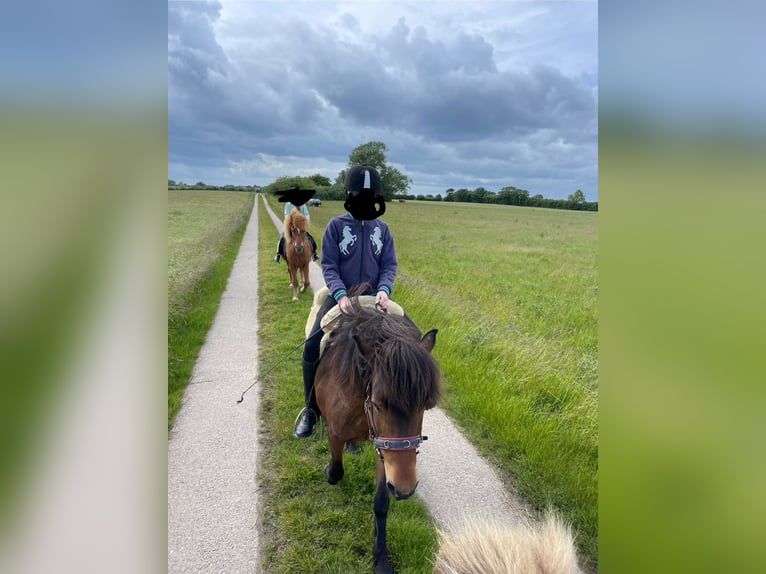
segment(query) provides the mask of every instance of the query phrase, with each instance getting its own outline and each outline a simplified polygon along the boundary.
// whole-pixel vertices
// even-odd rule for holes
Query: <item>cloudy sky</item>
[[[355,147],[370,141],[383,141],[388,148],[387,161],[412,178],[411,194],[443,194],[448,189],[484,187],[493,192],[509,184],[549,198],[565,198],[579,188],[591,202],[598,199],[598,6],[596,1],[421,1],[417,2],[175,1],[168,2],[168,178],[189,183],[266,185],[282,175],[324,174],[333,181]]]

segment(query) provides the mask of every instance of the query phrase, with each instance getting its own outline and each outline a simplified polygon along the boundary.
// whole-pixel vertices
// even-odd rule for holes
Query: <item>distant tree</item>
[[[583,192],[578,188],[574,193],[568,196],[568,201],[575,204],[582,204],[586,202],[585,197]]]
[[[328,187],[332,184],[331,180],[325,176],[320,175],[322,174],[317,173],[309,177],[308,179],[312,180],[317,186]]]
[[[412,183],[412,179],[395,168],[387,164],[385,152],[389,149],[383,142],[373,141],[354,148],[349,155],[348,168],[358,164],[370,165],[378,170],[381,176],[382,194],[385,200],[389,201],[397,195],[405,195]],[[343,186],[347,169],[344,169],[339,173],[335,183]]]
[[[170,179],[168,179],[168,185],[169,187],[174,186],[176,186],[176,182],[174,180]]]
[[[448,199],[449,201],[460,202],[471,202],[472,192],[465,188],[461,188],[450,194],[452,199]],[[448,193],[448,198],[450,195]]]
[[[495,193],[490,191],[483,187],[478,187],[472,192],[471,197],[471,201],[478,203],[493,203],[495,199]]]
[[[527,190],[521,189],[511,186],[506,186],[501,189],[497,196],[499,201],[497,202],[508,205],[518,205],[520,206],[528,204],[529,197],[529,193]]]

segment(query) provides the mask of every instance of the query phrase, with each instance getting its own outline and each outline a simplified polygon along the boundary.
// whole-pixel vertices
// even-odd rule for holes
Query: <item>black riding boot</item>
[[[314,434],[316,424],[319,414],[319,410],[313,387],[316,370],[316,363],[303,360],[302,362],[305,406],[301,420],[294,430],[293,435],[297,438],[305,438]]]
[[[282,235],[279,240],[277,248],[277,252],[274,258],[274,262],[279,263],[280,259],[280,257],[284,257],[284,244],[285,240],[284,235]]]
[[[312,250],[312,261],[316,261],[315,262],[319,260],[319,256],[317,253],[317,245],[315,240],[311,234],[307,232],[306,234],[311,244]]]

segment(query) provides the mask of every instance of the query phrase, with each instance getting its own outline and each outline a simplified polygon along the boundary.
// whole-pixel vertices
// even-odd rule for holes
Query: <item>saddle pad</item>
[[[325,286],[315,292],[312,307],[309,314],[305,329],[305,336],[308,339],[312,333],[312,329],[314,325],[318,311],[329,292],[328,288]],[[321,327],[325,332],[320,343],[320,356],[323,354],[329,335],[333,328],[334,323],[332,323],[341,313],[340,307],[336,305],[325,314],[320,323]],[[356,298],[361,306],[375,308],[375,296],[371,295],[364,295]],[[400,305],[389,299],[388,313],[400,316],[404,316],[404,310]]]

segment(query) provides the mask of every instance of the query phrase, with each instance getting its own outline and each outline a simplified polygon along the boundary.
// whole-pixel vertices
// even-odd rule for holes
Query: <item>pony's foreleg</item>
[[[292,287],[293,291],[293,295],[292,300],[298,300],[298,279],[299,271],[298,269],[294,269],[288,265],[288,272],[290,283],[288,284]]]
[[[331,434],[328,429],[328,441],[330,449],[331,459],[329,463],[325,466],[324,471],[329,484],[334,485],[340,481],[344,475],[343,460],[342,461],[343,454],[344,442],[336,436]]]
[[[376,461],[376,490],[374,498],[374,538],[373,547],[374,569],[375,574],[391,574],[393,569],[388,559],[388,555],[386,541],[386,525],[389,506],[389,493],[386,484],[386,475],[383,461],[378,458]]]
[[[303,292],[310,286],[310,281],[308,264],[300,270],[302,278],[302,282],[300,291]]]

